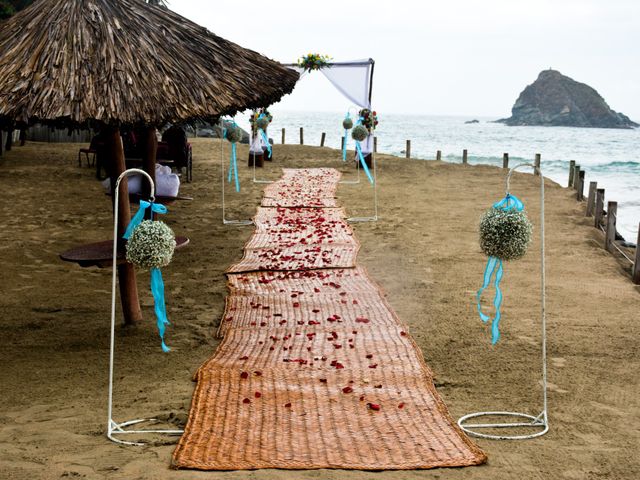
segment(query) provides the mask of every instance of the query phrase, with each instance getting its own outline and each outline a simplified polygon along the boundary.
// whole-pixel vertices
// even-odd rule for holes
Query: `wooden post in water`
[[[411,158],[411,140],[406,140],[406,158]]]
[[[462,162],[463,164],[467,164],[468,157],[468,153],[466,148],[465,150],[464,148],[462,158]]]
[[[125,325],[132,325],[143,319],[139,303],[135,270],[133,264],[125,262],[117,266],[118,280],[124,320]],[[109,129],[107,139],[109,170],[111,177],[111,191],[115,192],[115,184],[118,176],[126,170],[124,152],[120,132],[117,126]],[[127,180],[123,180],[120,185],[119,204],[113,207],[118,209],[118,222],[117,229],[119,238],[121,238],[130,222],[131,218]],[[125,248],[123,242],[119,242],[119,249]],[[115,202],[115,193],[111,200]]]
[[[574,167],[573,183],[573,187],[576,191],[577,190],[578,184],[579,179],[580,165],[576,164]]]
[[[345,137],[343,135],[341,138],[341,150],[345,149],[344,148],[345,141]]]
[[[281,135],[282,137],[281,142],[284,146],[285,142],[285,129],[283,126]]]
[[[574,169],[576,162],[575,160],[571,160],[570,163],[569,170],[569,174],[568,187],[572,187],[573,186],[574,176]]]
[[[509,154],[507,153],[503,153],[503,167],[504,169],[508,169],[509,167]]]
[[[436,159],[437,161],[441,161],[441,150],[437,150],[436,155]]]
[[[376,136],[374,136],[373,141],[374,139],[373,148],[374,153],[377,153],[377,141],[378,137]]]
[[[599,229],[602,224],[604,205],[605,189],[597,188],[596,193],[595,211],[594,226]]]
[[[536,167],[534,171],[534,173],[537,177],[538,176],[540,175],[541,159],[541,154],[537,153],[538,154],[535,154],[534,166]]]
[[[323,147],[324,147],[326,135],[325,131],[324,133],[323,131],[321,135],[321,139],[320,146]]]
[[[585,216],[589,217],[593,215],[595,206],[597,183],[592,181],[589,185],[589,189]]]
[[[617,206],[617,202],[609,201],[608,204],[608,208],[606,218],[607,219],[606,228],[605,249],[610,252],[614,254],[614,244],[616,236],[616,226]]]
[[[580,169],[579,173],[577,185],[576,189],[577,193],[576,197],[577,201],[582,201],[584,198],[584,191],[585,171]]]
[[[304,144],[304,140],[303,127],[300,127],[300,145],[302,145]]]
[[[638,237],[636,243],[635,262],[632,271],[632,280],[634,284],[640,285],[640,223],[638,229]]]

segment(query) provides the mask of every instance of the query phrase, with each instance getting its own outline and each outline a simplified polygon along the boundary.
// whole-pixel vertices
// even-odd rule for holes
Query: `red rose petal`
[[[327,381],[327,379],[326,378],[322,378],[318,380],[322,383],[326,383]]]
[[[353,392],[353,388],[349,386],[342,388],[343,393],[348,394]]]
[[[248,404],[252,402],[251,401],[249,398],[244,398],[243,401],[244,404]]]
[[[378,364],[371,364],[373,365],[369,365],[369,368],[373,369],[377,368]]]
[[[254,395],[255,395],[255,398],[260,398],[262,396],[261,392],[256,391]]]
[[[286,408],[291,408],[292,403],[291,405],[291,403],[287,403],[283,406]]]
[[[401,331],[400,334],[401,336],[405,336],[408,334],[404,331]]]
[[[261,376],[262,374],[262,372],[260,371],[256,371],[253,373],[257,376]]]
[[[243,379],[247,379],[249,375],[247,372],[243,371],[242,373],[241,371],[240,377]]]
[[[249,357],[245,355],[246,356],[240,357],[240,360],[248,360]]]
[[[377,411],[379,411],[381,407],[379,404],[371,403],[367,403],[367,407],[372,410]]]
[[[373,356],[372,354],[367,354],[366,357],[367,359],[371,359]]]
[[[400,403],[399,405],[398,403],[398,408],[401,409],[403,409],[405,404],[404,403]]]

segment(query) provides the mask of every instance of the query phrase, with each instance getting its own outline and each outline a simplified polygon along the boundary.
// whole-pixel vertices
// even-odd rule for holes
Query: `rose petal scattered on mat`
[[[401,409],[403,409],[405,404],[402,402],[399,404],[398,403],[398,408]]]
[[[379,404],[373,403],[367,403],[367,407],[372,410],[376,411],[380,410],[381,406]]]
[[[256,391],[254,395],[256,399],[257,398],[260,398],[262,396],[261,392]]]
[[[287,403],[283,405],[285,406],[283,407],[287,408],[291,408],[292,404],[291,403]]]
[[[249,398],[244,398],[243,401],[244,404],[248,404],[252,402],[251,401]]]
[[[342,388],[343,393],[348,394],[353,392],[353,388],[349,386]]]
[[[240,360],[248,360],[249,357],[245,355],[246,356],[240,357]]]
[[[247,379],[249,375],[247,372],[243,371],[242,373],[241,371],[240,378],[243,379]]]

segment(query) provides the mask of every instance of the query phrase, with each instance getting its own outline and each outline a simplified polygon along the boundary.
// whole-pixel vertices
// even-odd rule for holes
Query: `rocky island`
[[[542,71],[535,82],[524,89],[512,108],[512,116],[497,121],[510,126],[561,126],[611,128],[631,128],[640,126],[631,120],[624,114],[613,111],[598,92],[590,86],[576,81],[555,70],[550,69]]]

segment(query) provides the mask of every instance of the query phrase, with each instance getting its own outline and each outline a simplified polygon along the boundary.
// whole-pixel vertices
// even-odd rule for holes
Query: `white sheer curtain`
[[[370,95],[370,79],[372,64],[367,61],[358,61],[345,64],[332,64],[320,70],[327,79],[347,98],[355,104],[363,108],[371,108]]]

